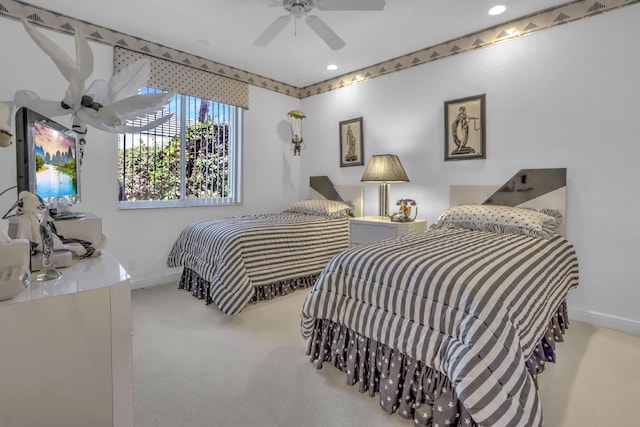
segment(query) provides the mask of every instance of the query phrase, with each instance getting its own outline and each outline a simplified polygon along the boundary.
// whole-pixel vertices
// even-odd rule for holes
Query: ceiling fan
[[[279,17],[253,42],[257,46],[267,46],[292,18],[299,19],[304,16],[307,24],[332,50],[338,50],[345,46],[345,42],[322,20],[316,15],[306,14],[315,8],[322,11],[378,11],[383,9],[385,5],[385,0],[277,0],[273,0],[274,6],[280,6],[290,13]]]

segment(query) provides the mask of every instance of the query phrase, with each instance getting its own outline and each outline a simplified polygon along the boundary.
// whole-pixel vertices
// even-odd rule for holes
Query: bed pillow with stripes
[[[560,215],[558,211],[551,210],[539,211],[533,209],[494,205],[461,205],[446,209],[431,228],[435,229],[444,228],[463,228],[473,230],[489,231],[506,234],[517,234],[545,238],[550,238],[555,234],[560,222]]]
[[[310,199],[306,200],[302,200],[294,203],[284,211],[287,212],[301,213],[311,215],[319,215],[331,219],[341,218],[347,216],[353,216],[352,207],[346,203],[338,201],[319,199]]]

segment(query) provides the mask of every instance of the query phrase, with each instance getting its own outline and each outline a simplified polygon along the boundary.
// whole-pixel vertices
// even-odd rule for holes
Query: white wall
[[[635,123],[640,114],[639,93],[640,51],[629,43],[640,38],[640,6],[633,5],[495,46],[451,57],[349,87],[301,100],[250,87],[251,109],[245,113],[244,206],[228,207],[123,211],[117,210],[116,136],[90,128],[83,170],[83,201],[78,209],[101,215],[112,253],[128,268],[138,286],[155,283],[177,273],[165,268],[165,258],[183,225],[201,218],[279,210],[306,193],[308,175],[326,174],[339,184],[358,184],[364,167],[339,168],[338,121],[364,116],[365,156],[389,152],[399,155],[412,182],[392,186],[392,199],[409,196],[419,202],[419,217],[432,223],[448,204],[448,189],[451,184],[500,184],[520,168],[568,167],[568,238],[576,245],[581,265],[581,286],[570,294],[570,317],[640,334],[640,288],[635,272],[640,225],[633,214],[640,206],[634,175],[640,152],[640,142]],[[60,99],[66,86],[57,69],[26,34],[18,22],[0,18],[0,35],[5,42],[0,99],[11,99],[16,89],[31,89],[46,99]],[[481,93],[487,93],[487,160],[443,162],[443,101]],[[285,112],[299,107],[307,113],[304,130],[305,147],[300,158],[292,158]],[[0,190],[15,184],[15,150],[0,149]],[[91,43],[97,61],[92,79],[110,77],[112,52],[110,47]],[[365,183],[365,214],[376,214],[377,193],[375,185]],[[46,32],[73,55],[73,39],[66,35]],[[2,214],[15,201],[6,194],[0,198]]]
[[[640,222],[636,217],[640,202],[635,176],[640,155],[640,140],[636,123],[640,117],[640,82],[640,50],[630,47],[630,41],[640,39],[640,6],[630,6],[508,42],[451,57],[302,100],[302,108],[309,117],[304,136],[307,148],[304,153],[304,175],[326,173],[342,184],[358,183],[365,166],[340,168],[338,122],[360,116],[364,118],[365,160],[373,154],[390,153],[398,154],[410,178],[411,183],[391,185],[391,199],[409,197],[419,201],[419,217],[432,223],[448,205],[448,191],[451,184],[501,184],[521,168],[567,167],[568,171],[568,238],[575,244],[580,263],[580,286],[569,295],[570,317],[640,334],[640,285],[637,274],[640,234]],[[443,161],[444,101],[486,92],[487,112],[487,160]],[[365,215],[377,214],[377,184],[365,184]]]
[[[250,87],[250,108],[245,114],[243,166],[244,170],[244,202],[242,206],[129,210],[119,210],[117,206],[117,135],[89,128],[81,175],[82,189],[82,201],[74,210],[92,212],[102,217],[104,233],[110,238],[108,248],[132,275],[134,287],[160,283],[174,278],[179,270],[166,268],[166,258],[176,237],[185,225],[199,219],[249,213],[280,211],[291,202],[305,195],[308,187],[308,181],[300,181],[300,158],[291,157],[290,136],[286,119],[286,112],[299,106],[299,100],[255,87]],[[33,90],[45,99],[60,100],[66,89],[66,83],[48,56],[37,47],[17,21],[0,18],[0,38],[6,41],[4,51],[3,77],[0,83],[0,100],[12,100],[15,91],[19,89]],[[87,80],[108,79],[112,76],[112,48],[101,44],[91,43],[95,59],[94,74]],[[0,150],[0,191],[16,184],[15,150],[14,146]],[[74,38],[67,35],[41,30],[49,37],[65,48],[71,57],[75,56]],[[3,215],[15,200],[17,192],[11,191],[0,197],[0,210]],[[69,126],[69,117],[56,117],[57,121]]]

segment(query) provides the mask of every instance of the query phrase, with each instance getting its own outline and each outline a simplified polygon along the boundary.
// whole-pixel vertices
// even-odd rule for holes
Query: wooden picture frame
[[[356,118],[339,122],[340,144],[340,167],[357,166],[364,165],[364,151],[363,128],[363,118],[361,117]]]
[[[452,160],[486,159],[486,128],[485,124],[486,106],[486,94],[472,96],[448,101],[444,102],[444,128],[445,132],[444,151],[444,161]]]

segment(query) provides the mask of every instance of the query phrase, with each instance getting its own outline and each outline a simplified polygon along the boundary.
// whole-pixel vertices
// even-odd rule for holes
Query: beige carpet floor
[[[306,294],[304,290],[270,301],[248,306],[241,314],[231,317],[222,314],[212,305],[208,306],[173,284],[133,290],[134,427],[237,427],[412,426],[412,422],[395,415],[388,415],[380,409],[377,400],[345,384],[345,375],[329,365],[318,371],[305,355],[306,343],[299,334],[300,308]],[[549,364],[539,379],[540,393],[544,409],[545,427],[640,425],[640,337],[573,321],[570,325],[565,342],[558,344],[558,364]]]

